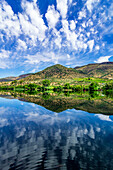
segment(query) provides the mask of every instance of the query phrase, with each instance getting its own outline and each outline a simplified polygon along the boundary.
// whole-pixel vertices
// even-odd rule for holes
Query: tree
[[[83,87],[80,85],[76,85],[75,87],[75,91],[82,92],[83,91]]]
[[[11,82],[13,83],[11,84],[16,84],[17,82],[17,80],[15,80]]]
[[[32,90],[36,90],[34,89],[38,86],[34,83],[31,83],[27,86]]]
[[[98,90],[99,86],[98,83],[94,82],[93,82],[89,85],[89,89],[90,91],[94,91]]]
[[[69,89],[70,88],[70,84],[68,83],[67,82],[64,86],[65,89]]]
[[[49,86],[50,84],[50,80],[46,79],[42,81],[43,86]]]
[[[21,84],[25,81],[22,80],[20,80],[20,84]]]
[[[48,93],[44,93],[43,92],[42,97],[44,100],[48,100],[50,98],[50,94]]]

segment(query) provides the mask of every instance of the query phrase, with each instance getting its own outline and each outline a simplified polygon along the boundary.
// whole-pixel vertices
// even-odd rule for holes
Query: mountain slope
[[[82,72],[80,73],[83,73],[90,77],[106,78],[113,79],[113,62],[103,62],[105,63],[94,64],[90,64],[83,66],[79,67],[75,67],[75,70],[80,71]]]
[[[80,72],[82,71],[78,71],[72,68],[68,68],[63,66],[59,64],[56,65],[52,66],[45,69],[44,70],[31,75],[25,78],[24,80],[34,80],[38,79],[53,78],[57,78],[61,79],[68,78],[72,79],[70,78],[80,77],[84,77],[84,73],[81,74]]]
[[[72,68],[68,68],[63,66],[59,64],[54,65],[34,74],[34,73],[27,74],[21,75],[17,77],[8,77],[0,79],[0,82],[6,82],[10,81],[24,79],[22,80],[29,81],[43,79],[50,79],[54,78],[61,79],[72,79],[78,77],[91,77],[104,78],[113,79],[113,62],[103,62],[105,63],[93,64],[89,64],[84,66]]]
[[[32,74],[33,73],[27,73],[29,74],[24,74],[17,77],[8,77],[2,78],[1,77],[0,82],[7,82],[11,81],[18,80],[22,79]]]

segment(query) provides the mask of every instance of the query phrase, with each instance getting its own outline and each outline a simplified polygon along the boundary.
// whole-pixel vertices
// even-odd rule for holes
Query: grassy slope
[[[71,81],[74,81],[74,78],[79,77],[83,77],[87,76],[85,74],[81,74],[81,71],[78,71],[72,68],[68,68],[63,66],[59,64],[52,66],[45,69],[44,70],[37,73],[31,75],[23,79],[24,81],[28,83],[31,82],[38,82],[36,83],[41,84],[41,81],[44,79],[49,79],[51,81],[51,85],[55,85],[62,84],[62,85],[66,83],[66,82],[71,83]]]
[[[25,80],[34,80],[39,79],[54,78],[70,78],[79,77],[83,77],[84,75],[85,74],[81,74],[80,71],[78,71],[72,68],[68,68],[63,66],[59,64],[52,66],[45,69],[44,70],[29,76],[24,79]]]
[[[113,79],[113,62],[103,62],[105,63],[95,64],[90,64],[80,67],[75,68],[75,70],[80,71],[85,74],[87,74],[87,76],[94,77],[102,78],[106,78]]]
[[[31,83],[36,83],[40,85],[42,84],[42,80],[44,79],[48,79],[51,81],[51,85],[63,85],[68,82],[69,83],[73,85],[78,84],[88,85],[89,84],[93,81],[96,81],[101,83],[101,84],[109,80],[106,78],[113,79],[113,62],[105,62],[107,63],[95,64],[91,64],[80,67],[74,68],[76,69],[70,68],[68,68],[63,66],[59,64],[49,67],[41,71],[34,74],[26,75],[22,75],[14,79],[22,79],[24,82],[24,84]],[[91,77],[92,80],[87,80],[88,77]],[[100,79],[102,80],[97,80],[97,78],[102,78]],[[103,81],[102,79],[103,77],[104,79]]]
[[[27,73],[29,74],[24,74],[17,77],[8,77],[2,78],[1,77],[0,82],[7,82],[17,80],[21,80],[21,79],[26,77],[30,75],[32,73]]]

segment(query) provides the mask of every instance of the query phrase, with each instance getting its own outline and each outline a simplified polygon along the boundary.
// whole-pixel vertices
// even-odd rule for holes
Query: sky
[[[49,66],[56,64],[61,64],[67,67],[72,67],[80,66],[91,63],[99,63],[104,62],[113,61],[113,0],[0,0],[0,77],[15,76],[22,74],[29,73],[34,73],[44,69]]]

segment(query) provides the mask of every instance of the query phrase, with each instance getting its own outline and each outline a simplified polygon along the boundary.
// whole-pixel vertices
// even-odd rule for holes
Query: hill
[[[65,79],[71,80],[75,78],[89,77],[102,78],[113,79],[113,62],[103,62],[105,63],[100,63],[90,64],[79,67],[72,68],[68,68],[59,64],[54,65],[34,74],[35,73],[32,73],[21,75],[17,77],[10,77],[2,78],[1,77],[0,82],[6,82],[15,80],[19,80],[23,79],[23,80],[28,82],[29,81],[34,81],[44,79],[60,79],[67,80]]]
[[[72,68],[68,68],[63,66],[59,64],[55,65],[54,65],[50,67],[48,67],[42,71],[38,72],[34,74],[30,74],[32,75],[26,77],[26,78],[23,79],[28,81],[31,80],[33,80],[51,78],[66,79],[71,79],[77,77],[83,77],[85,76],[83,72],[82,74],[81,71],[76,70]]]
[[[80,72],[90,77],[104,78],[113,79],[113,62],[105,62],[103,63],[90,64],[83,66],[79,67],[75,67],[75,70],[80,71],[82,71]]]
[[[24,74],[17,77],[8,77],[2,78],[1,77],[0,82],[7,82],[11,81],[18,80],[22,79],[32,74],[33,73],[28,73],[30,74]]]

